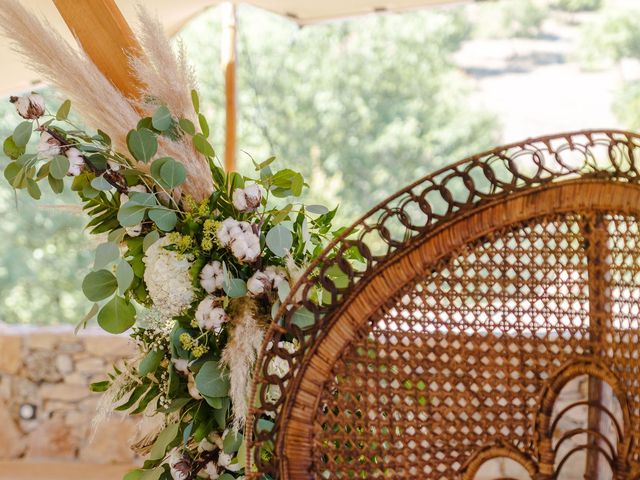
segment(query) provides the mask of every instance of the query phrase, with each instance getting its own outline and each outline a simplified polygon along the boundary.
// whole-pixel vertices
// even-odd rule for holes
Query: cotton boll
[[[235,208],[240,212],[247,212],[256,210],[259,207],[262,196],[261,190],[257,184],[252,184],[245,187],[244,189],[240,188],[235,189],[232,195],[232,202]]]
[[[78,176],[81,172],[84,166],[84,159],[81,152],[75,147],[70,147],[72,148],[67,149],[65,153],[69,161],[69,167],[67,175],[72,176]]]
[[[212,461],[206,465],[204,471],[207,475],[208,476],[204,478],[209,478],[211,480],[215,480],[219,478],[220,474],[219,474],[217,465]]]
[[[236,238],[231,245],[231,251],[238,261],[251,263],[259,257],[260,253],[260,242],[258,236],[251,232]]]
[[[201,400],[202,396],[197,388],[195,383],[195,379],[192,373],[190,371],[188,374],[188,381],[187,385],[188,391],[192,398],[193,398],[197,400]]]
[[[218,240],[222,246],[228,246],[233,239],[233,233],[238,227],[239,222],[232,218],[226,218],[221,224],[217,231]]]
[[[286,279],[286,274],[283,269],[275,266],[270,266],[265,269],[265,273],[271,283],[271,287],[275,289],[282,281]]]
[[[212,331],[216,333],[220,332],[224,323],[228,320],[228,316],[223,308],[219,306],[219,300],[212,296],[208,296],[198,304],[195,316],[196,321],[201,329]]]
[[[216,450],[216,446],[210,442],[206,437],[199,442],[198,447],[198,451],[201,452],[207,451],[208,452]]]
[[[120,164],[112,160],[107,160],[108,165],[110,170],[114,171],[119,171],[122,167]]]
[[[39,145],[38,145],[37,149],[40,156],[46,159],[51,159],[55,156],[61,154],[61,142],[47,132],[43,132],[40,137]]]
[[[32,120],[41,117],[45,112],[45,105],[44,98],[40,95],[36,93],[32,93],[32,94],[19,97],[11,97],[10,100],[15,106],[17,113],[23,118]]]
[[[136,237],[140,235],[142,233],[143,227],[141,223],[140,224],[133,226],[129,227],[125,227],[125,230],[128,236],[132,237]]]
[[[224,274],[221,262],[217,261],[213,261],[204,266],[200,274],[200,283],[203,289],[208,293],[212,293],[222,288],[224,281]]]
[[[183,374],[187,375],[189,372],[188,366],[189,364],[187,360],[183,359],[175,359],[175,358],[171,360],[171,361],[174,366],[175,370]]]
[[[168,458],[168,462],[170,469],[170,473],[173,480],[187,480],[189,477],[191,465],[189,460],[176,449],[173,449]]]
[[[127,188],[128,193],[136,193],[134,192],[142,193],[146,193],[148,192],[147,188],[143,185],[135,185]],[[129,195],[123,193],[123,194],[120,195],[120,204],[124,204],[128,202],[130,198]]]
[[[270,286],[270,282],[269,278],[265,272],[258,271],[252,275],[247,282],[247,289],[250,295],[254,296],[258,296],[263,294]]]

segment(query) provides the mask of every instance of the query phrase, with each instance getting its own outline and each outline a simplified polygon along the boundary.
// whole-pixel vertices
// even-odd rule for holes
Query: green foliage
[[[548,16],[549,10],[547,6],[538,0],[499,0],[486,2],[476,6],[477,10],[473,11],[473,20],[476,35],[481,37],[496,38],[534,38],[540,35],[543,23]]]
[[[593,11],[601,9],[603,3],[602,0],[556,0],[554,4],[553,3],[554,8],[565,11],[572,12]]]
[[[601,68],[626,58],[640,58],[640,33],[635,20],[640,12],[640,10],[609,11],[605,14],[597,16],[594,20],[585,24],[582,29],[580,47],[577,53],[579,59],[584,67],[595,69]]]

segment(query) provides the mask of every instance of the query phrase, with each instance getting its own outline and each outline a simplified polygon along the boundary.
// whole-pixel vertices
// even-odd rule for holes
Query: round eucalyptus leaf
[[[134,272],[130,264],[125,260],[121,260],[117,265],[115,274],[118,286],[119,293],[122,294],[129,288],[134,279]]]
[[[230,384],[228,380],[221,371],[217,362],[215,361],[208,361],[202,366],[195,379],[198,391],[204,395],[211,397],[224,397],[228,395]]]
[[[94,178],[91,182],[91,186],[95,189],[101,191],[108,191],[112,189],[113,187],[102,175]]]
[[[290,230],[288,230],[283,224],[279,224],[270,229],[266,236],[266,243],[268,248],[278,257],[284,257],[290,250],[293,244],[293,236]]]
[[[124,227],[137,225],[143,221],[146,209],[149,207],[145,206],[130,200],[120,207],[117,216],[119,223]]]
[[[98,323],[100,327],[109,333],[116,334],[122,333],[129,329],[135,322],[135,309],[133,305],[125,299],[119,296],[116,296],[104,305],[98,314]]]
[[[312,205],[305,206],[306,210],[310,213],[316,214],[320,215],[325,214],[329,211],[328,208],[322,205],[314,205],[316,204]]]
[[[163,208],[154,208],[148,211],[149,218],[156,224],[159,229],[165,231],[169,231],[173,230],[177,222],[177,216],[175,212],[169,209]]]
[[[193,144],[197,151],[208,157],[215,157],[215,151],[204,135],[199,133],[193,136]]]
[[[24,121],[19,124],[15,128],[12,136],[14,144],[19,147],[27,145],[31,137],[33,131],[33,127],[32,122],[28,121]]]
[[[56,155],[52,160],[50,166],[50,173],[52,177],[60,180],[64,179],[69,169],[70,163],[67,157],[63,155]]]
[[[149,455],[149,460],[159,460],[164,457],[168,447],[173,441],[179,433],[180,421],[167,426],[158,436]],[[165,470],[161,469],[161,473]]]
[[[14,181],[18,175],[21,169],[21,167],[15,162],[11,162],[5,167],[4,172],[5,179],[6,179],[12,186]]]
[[[135,159],[146,163],[156,154],[158,146],[157,140],[155,134],[150,130],[146,128],[142,128],[130,131],[127,137],[127,145],[131,154],[133,155]]]
[[[82,289],[86,297],[90,300],[96,302],[105,299],[114,293],[117,288],[117,281],[115,276],[107,270],[103,269],[98,271],[90,272],[84,279],[82,285]]]
[[[186,170],[183,164],[172,159],[168,161],[163,164],[160,169],[160,177],[164,183],[169,188],[174,188],[178,186],[184,182],[186,178]]]
[[[233,278],[224,282],[223,287],[226,294],[231,298],[237,298],[245,296],[247,292],[247,288],[246,283],[244,280],[237,278]]]
[[[161,362],[164,356],[163,352],[159,350],[150,350],[140,363],[138,368],[139,374],[143,377],[150,373],[152,373],[157,369]]]
[[[168,130],[171,126],[172,122],[171,114],[168,108],[163,105],[156,110],[152,116],[152,123],[153,127],[157,130],[162,131]]]
[[[53,192],[57,194],[61,193],[64,189],[64,184],[63,180],[55,178],[51,175],[49,174],[47,178],[50,186]]]
[[[153,230],[146,235],[145,236],[143,240],[143,251],[146,252],[146,250],[158,240],[159,240],[160,236],[159,232],[157,230]]]
[[[111,263],[119,258],[120,254],[119,249],[117,244],[113,242],[107,242],[102,244],[101,244],[96,248],[94,265],[94,269],[101,269],[105,267]]]

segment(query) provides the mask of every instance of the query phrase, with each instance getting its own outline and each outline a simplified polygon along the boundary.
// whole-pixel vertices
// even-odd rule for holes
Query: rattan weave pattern
[[[250,477],[312,478],[324,471],[330,478],[351,478],[352,474],[396,478],[451,478],[474,469],[480,455],[493,455],[486,448],[509,452],[542,478],[552,478],[555,458],[538,426],[550,424],[554,395],[540,398],[540,391],[556,392],[547,383],[578,358],[589,358],[588,367],[576,370],[613,384],[616,396],[629,395],[630,419],[638,416],[638,358],[632,347],[636,341],[638,230],[632,205],[627,208],[616,189],[617,211],[607,208],[608,185],[632,188],[640,182],[640,137],[627,132],[580,132],[543,138],[503,147],[465,160],[417,182],[373,210],[335,241],[309,269],[280,310],[284,320],[270,331],[257,366],[255,381],[256,403],[246,428],[254,464]],[[554,198],[569,202],[580,192],[591,194],[598,205],[569,209],[547,205],[544,215],[518,217],[524,210],[539,208],[523,197],[510,208],[497,208],[526,192],[536,192],[544,202]],[[467,236],[464,219],[474,223],[474,212],[495,207],[496,219],[486,213],[484,233],[439,256],[434,254],[441,245],[461,243]],[[630,441],[617,447],[618,455],[633,450],[633,462],[638,459]],[[431,239],[433,250],[410,254]],[[380,298],[362,293],[377,284]],[[317,302],[318,290],[324,289],[324,303]],[[566,184],[568,189],[556,194],[553,188]]]

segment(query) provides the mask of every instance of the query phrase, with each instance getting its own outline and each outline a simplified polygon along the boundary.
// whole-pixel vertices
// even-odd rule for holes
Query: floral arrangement
[[[0,17],[0,29],[14,40],[27,59],[80,105],[80,116],[98,129],[92,134],[70,121],[71,100],[65,100],[56,112],[48,112],[43,97],[36,93],[10,98],[22,120],[3,144],[4,153],[12,160],[3,171],[6,179],[15,189],[24,189],[36,200],[44,187],[60,194],[66,187],[77,193],[90,220],[86,227],[104,240],[96,247],[94,267],[81,284],[86,297],[95,304],[80,326],[95,318],[103,329],[116,335],[128,331],[138,347],[138,356],[114,367],[107,380],[92,385],[95,392],[103,392],[101,414],[113,409],[141,416],[144,424],[133,448],[146,457],[143,467],[128,474],[125,479],[243,479],[245,467],[242,427],[247,413],[252,370],[266,330],[307,263],[317,255],[332,236],[331,223],[336,212],[317,205],[304,206],[298,200],[306,185],[301,174],[289,169],[274,170],[274,157],[256,163],[253,177],[224,171],[218,164],[191,74],[182,55],[175,57],[157,22],[149,21],[148,13],[141,14],[143,56],[131,59],[132,67],[145,87],[136,103],[124,98],[85,57],[74,53],[45,25],[33,19],[18,3],[8,2]],[[303,328],[310,321],[302,313],[295,320]],[[34,152],[28,151],[31,138],[40,136]],[[285,375],[288,365],[273,365],[280,375]],[[279,348],[296,349],[292,342]]]

